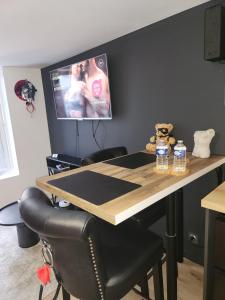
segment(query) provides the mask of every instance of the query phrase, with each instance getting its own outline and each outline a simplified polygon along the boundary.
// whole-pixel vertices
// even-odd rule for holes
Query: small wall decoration
[[[33,84],[27,80],[20,80],[16,82],[14,89],[16,96],[21,100],[26,102],[26,109],[29,113],[33,113],[35,109],[33,102],[34,102],[35,92],[37,91]]]
[[[201,158],[206,158],[210,157],[210,145],[211,141],[215,134],[215,130],[213,129],[207,129],[209,130],[199,131],[195,131],[194,136],[194,148],[192,154],[194,156]]]

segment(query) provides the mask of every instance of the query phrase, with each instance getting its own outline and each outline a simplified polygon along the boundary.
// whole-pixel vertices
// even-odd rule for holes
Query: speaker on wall
[[[218,61],[225,60],[225,8],[221,5],[216,5],[205,10],[205,14],[204,35],[204,58],[205,60],[214,61]]]

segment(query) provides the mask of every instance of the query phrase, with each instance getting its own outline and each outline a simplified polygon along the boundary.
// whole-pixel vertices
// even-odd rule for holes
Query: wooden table
[[[43,177],[37,180],[37,185],[44,190],[63,198],[75,205],[112,224],[116,225],[120,223],[165,197],[168,196],[167,207],[167,228],[166,232],[167,246],[167,288],[168,300],[177,300],[177,285],[176,274],[177,270],[176,259],[176,243],[175,220],[175,202],[178,191],[186,185],[200,177],[215,169],[217,170],[218,182],[222,182],[222,170],[221,166],[225,163],[225,156],[213,155],[207,159],[203,159],[195,158],[188,153],[188,165],[189,173],[183,176],[174,176],[166,174],[157,174],[155,171],[155,163],[148,164],[135,169],[128,169],[108,164],[102,162],[62,173],[49,177]],[[49,183],[50,180],[55,179],[62,178],[66,176],[84,171],[88,170],[120,179],[141,185],[141,187],[106,203],[98,206],[54,186]],[[84,182],[84,188],[89,188],[87,187]]]
[[[215,211],[221,213],[225,214],[225,183],[222,184],[218,186],[218,187],[205,197],[203,198],[201,202],[201,206],[207,209]]]

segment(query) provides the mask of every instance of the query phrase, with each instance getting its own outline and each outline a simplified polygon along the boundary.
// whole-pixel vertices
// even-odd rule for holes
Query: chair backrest
[[[81,164],[84,165],[88,165],[94,163],[100,162],[105,160],[112,159],[117,157],[122,156],[127,154],[127,150],[126,147],[122,146],[120,147],[116,147],[104,149],[93,153],[83,159]]]
[[[80,299],[91,299],[96,300],[100,298],[105,281],[105,277],[103,267],[100,263],[98,244],[98,229],[97,231],[98,222],[96,218],[86,212],[80,211],[72,211],[54,208],[49,199],[42,191],[32,186],[24,191],[19,201],[19,207],[22,218],[27,226],[39,234],[41,239],[49,244],[52,252],[54,269],[57,278],[62,284],[68,293]]]

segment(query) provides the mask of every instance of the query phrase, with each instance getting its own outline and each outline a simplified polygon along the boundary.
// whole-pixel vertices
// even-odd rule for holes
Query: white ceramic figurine
[[[208,158],[210,155],[210,145],[211,141],[215,134],[215,130],[213,129],[207,129],[209,130],[199,131],[195,131],[194,136],[194,148],[192,154],[194,156],[202,158]]]

